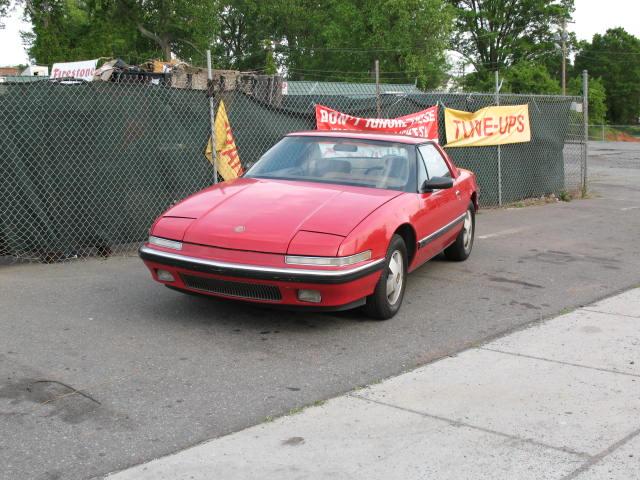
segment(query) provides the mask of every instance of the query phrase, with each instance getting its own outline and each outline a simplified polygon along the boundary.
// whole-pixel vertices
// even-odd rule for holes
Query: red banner
[[[438,105],[434,106],[416,113],[391,119],[379,118],[365,118],[355,117],[329,108],[321,105],[316,105],[316,121],[318,130],[361,131],[398,134],[419,137],[438,141]]]

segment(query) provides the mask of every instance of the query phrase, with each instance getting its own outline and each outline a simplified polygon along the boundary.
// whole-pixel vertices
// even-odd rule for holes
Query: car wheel
[[[453,261],[465,261],[469,256],[473,246],[475,230],[475,206],[471,202],[465,214],[465,215],[462,229],[453,244],[444,250],[446,258]]]
[[[407,262],[407,250],[403,239],[398,235],[394,235],[391,240],[386,257],[386,266],[382,272],[373,294],[366,299],[365,310],[370,317],[380,320],[385,320],[394,316],[400,308],[403,298],[406,285],[408,260]]]

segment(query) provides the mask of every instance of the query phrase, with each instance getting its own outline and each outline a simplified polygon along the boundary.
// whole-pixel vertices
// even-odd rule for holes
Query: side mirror
[[[425,181],[422,185],[420,190],[422,194],[423,193],[430,192],[436,190],[448,189],[453,187],[453,179],[449,177],[433,177],[430,179]]]

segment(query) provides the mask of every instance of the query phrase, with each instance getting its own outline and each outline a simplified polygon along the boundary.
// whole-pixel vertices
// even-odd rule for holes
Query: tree
[[[172,53],[182,60],[204,59],[205,51],[211,44],[218,31],[218,26],[214,13],[217,7],[217,0],[146,0],[142,2],[134,0],[127,0],[126,7],[122,9],[134,19],[138,30],[143,36],[151,40],[161,49],[164,61],[172,60]]]
[[[277,72],[277,66],[274,58],[273,51],[271,47],[270,42],[265,42],[266,55],[264,73],[268,75],[274,75],[279,72]]]
[[[114,21],[117,11],[117,4],[106,2],[82,2],[75,0],[29,0],[25,5],[25,16],[31,21],[33,33],[23,34],[23,41],[28,47],[29,55],[38,63],[43,64],[101,57],[112,57],[124,55],[128,59],[132,56],[150,54],[154,51],[153,45],[136,34],[134,25],[125,18],[118,22]]]
[[[444,0],[407,0],[400,2],[393,0],[326,0],[320,9],[314,0],[288,1],[287,18],[283,19],[281,30],[285,43],[281,48],[286,59],[286,64],[290,77],[294,79],[369,81],[373,78],[373,66],[376,59],[380,62],[381,80],[389,82],[412,82],[416,80],[420,86],[439,86],[446,75],[447,65],[444,52],[447,46],[452,24],[452,12]]]
[[[267,63],[273,60],[272,43],[279,40],[275,31],[277,27],[277,18],[282,14],[283,6],[272,0],[230,0],[219,4],[216,14],[219,30],[215,51],[216,65],[226,68],[241,70],[262,70],[266,68],[275,69],[275,61],[272,66]]]
[[[607,105],[606,100],[606,91],[602,79],[598,78],[590,78],[588,87],[589,117],[589,123],[598,125],[606,122]],[[582,77],[578,76],[571,79],[568,83],[568,92],[573,95],[579,96],[583,96],[583,82]]]
[[[552,77],[546,67],[542,64],[526,61],[522,61],[504,69],[503,71],[499,71],[500,77],[502,84],[501,92],[505,93],[554,94],[561,94],[561,86],[559,81]],[[464,90],[468,91],[491,92],[495,91],[495,79],[494,75],[488,75],[487,72],[472,72],[463,78],[461,84]]]
[[[543,63],[547,57],[554,54],[561,58],[554,43],[554,36],[563,19],[568,20],[573,10],[574,0],[447,0],[454,6],[456,13],[456,32],[453,37],[453,48],[461,54],[474,67],[480,78],[490,77],[489,73],[498,70],[503,71],[507,67],[522,61]]]
[[[11,4],[10,0],[0,0],[0,28],[4,28],[4,23],[2,22],[2,18],[6,17],[8,15],[11,5]]]
[[[175,57],[198,64],[204,64],[204,50],[212,47],[214,64],[218,68],[275,72],[280,66],[293,79],[372,81],[374,61],[379,58],[382,82],[417,82],[422,86],[440,86],[447,73],[446,54],[454,13],[445,0],[325,0],[155,0],[15,0],[28,2],[28,17],[33,26],[33,35],[24,39],[29,42],[31,56],[41,63],[86,58],[118,56],[138,63],[160,55],[166,60]]]
[[[603,86],[606,90],[607,116],[612,123],[623,124],[636,124],[640,115],[640,54],[640,40],[627,32],[622,28],[609,29],[604,35],[595,34],[591,43],[585,42],[581,45],[581,51],[576,55],[575,65],[577,71],[588,70],[590,77],[601,78]]]
[[[160,55],[168,61],[175,55],[187,61],[195,59],[198,64],[204,63],[204,52],[211,44],[217,30],[214,12],[217,0],[150,0],[143,2],[132,0],[25,0],[25,15],[32,25],[33,33],[25,35],[23,39],[29,48],[29,55],[39,63],[48,64],[55,62],[101,57],[118,57],[138,63]]]
[[[514,93],[549,94],[561,94],[561,86],[559,81],[551,77],[546,67],[542,65],[527,61],[523,61],[513,65],[506,70],[504,75],[506,91]]]

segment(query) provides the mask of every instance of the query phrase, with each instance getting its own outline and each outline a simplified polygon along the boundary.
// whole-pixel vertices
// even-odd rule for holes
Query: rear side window
[[[418,149],[424,161],[429,178],[438,177],[450,177],[451,174],[447,165],[443,157],[433,145],[428,144],[419,146]]]

